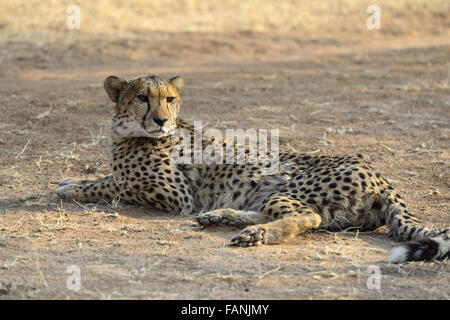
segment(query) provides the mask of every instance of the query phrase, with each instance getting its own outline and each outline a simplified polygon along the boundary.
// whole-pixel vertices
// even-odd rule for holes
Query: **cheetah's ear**
[[[184,80],[180,76],[177,76],[170,78],[170,80],[169,80],[172,86],[177,90],[180,95],[184,89]]]
[[[127,85],[127,81],[123,79],[116,76],[110,76],[104,80],[104,86],[105,90],[110,98],[113,102],[118,102],[120,93],[125,87]]]

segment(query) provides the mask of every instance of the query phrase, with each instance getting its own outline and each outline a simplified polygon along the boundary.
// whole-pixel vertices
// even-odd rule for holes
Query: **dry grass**
[[[153,31],[174,32],[286,31],[308,32],[308,36],[318,32],[355,32],[360,33],[366,31],[367,7],[375,3],[370,0],[331,0],[311,1],[289,0],[250,0],[246,1],[234,0],[225,1],[219,0],[202,1],[198,0],[155,0],[151,1],[135,0],[124,1],[116,0],[77,1],[47,0],[3,0],[0,4],[0,29],[3,33],[67,33],[66,22],[69,15],[65,12],[69,5],[76,4],[81,10],[81,28],[78,32],[89,34],[135,35]],[[375,2],[381,9],[382,27],[381,32],[387,34],[437,33],[448,32],[449,24],[448,16],[449,4],[448,0],[380,0]],[[424,19],[433,19],[433,24],[423,25]]]

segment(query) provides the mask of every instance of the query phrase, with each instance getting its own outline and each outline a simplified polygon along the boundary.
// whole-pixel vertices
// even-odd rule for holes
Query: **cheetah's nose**
[[[164,124],[168,119],[166,118],[154,118],[153,121],[157,124],[162,127]]]

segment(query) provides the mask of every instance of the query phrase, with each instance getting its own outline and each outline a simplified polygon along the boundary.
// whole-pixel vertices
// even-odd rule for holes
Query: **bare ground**
[[[108,139],[112,106],[102,88],[103,79],[112,74],[131,77],[146,73],[179,74],[187,80],[182,113],[187,120],[201,119],[205,125],[221,128],[280,128],[281,146],[316,154],[364,153],[398,189],[414,212],[427,226],[440,227],[450,226],[450,125],[449,42],[446,36],[403,38],[388,36],[373,39],[356,35],[340,38],[312,38],[293,33],[273,34],[239,32],[230,34],[150,34],[143,38],[62,38],[52,42],[4,39],[0,43],[0,111],[0,299],[96,299],[100,298],[175,299],[450,299],[450,265],[448,261],[394,265],[387,263],[389,252],[395,245],[382,228],[376,232],[308,233],[289,243],[253,248],[234,248],[227,245],[238,230],[226,228],[200,229],[191,217],[123,204],[83,204],[59,201],[55,194],[58,182],[65,177],[90,177],[108,174]],[[81,289],[77,292],[67,289],[67,267],[77,265],[81,271]],[[372,265],[379,267],[382,275],[380,290],[369,289],[367,268]]]

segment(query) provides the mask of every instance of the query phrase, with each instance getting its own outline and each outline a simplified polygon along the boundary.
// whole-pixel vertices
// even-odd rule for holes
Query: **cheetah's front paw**
[[[217,209],[212,211],[201,213],[196,217],[197,222],[201,225],[203,226],[218,225],[235,225],[232,220],[232,209]]]
[[[57,195],[61,198],[66,200],[75,199],[79,193],[80,187],[82,183],[78,180],[72,179],[64,179],[59,183],[58,188],[56,191]]]
[[[250,246],[257,246],[261,245],[265,243],[265,239],[266,231],[265,229],[259,226],[250,226],[252,227],[248,227],[241,232],[238,236],[234,237],[231,241],[233,245],[241,246],[245,247]]]

